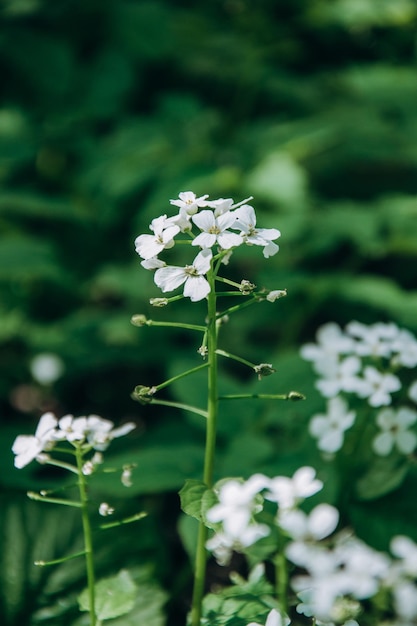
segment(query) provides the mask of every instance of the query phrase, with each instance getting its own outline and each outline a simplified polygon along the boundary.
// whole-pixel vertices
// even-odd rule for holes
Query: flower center
[[[194,266],[190,265],[186,265],[185,268],[185,273],[189,276],[198,276],[198,272]]]

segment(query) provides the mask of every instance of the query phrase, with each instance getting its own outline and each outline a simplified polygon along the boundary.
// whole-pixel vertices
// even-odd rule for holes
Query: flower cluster
[[[16,468],[23,468],[35,459],[39,462],[46,462],[49,457],[45,453],[53,449],[57,442],[66,441],[74,445],[86,444],[88,448],[101,452],[105,450],[113,439],[129,433],[135,428],[135,424],[131,422],[126,423],[118,428],[114,428],[113,422],[95,415],[76,417],[67,414],[58,420],[53,413],[47,412],[41,416],[34,435],[18,435],[12,446],[12,451],[16,455],[14,463]],[[85,472],[88,473],[88,467]]]
[[[417,570],[416,566],[417,546],[408,536],[395,536],[391,541],[390,547],[391,555],[374,550],[349,532],[341,531],[329,541],[314,541],[312,537],[302,540],[296,539],[286,546],[286,557],[301,569],[303,573],[292,578],[291,585],[302,602],[297,606],[297,611],[307,616],[314,616],[319,624],[341,623],[348,619],[350,623],[364,611],[364,602],[368,608],[374,601],[377,609],[381,597],[385,598],[385,605],[391,615],[396,617],[395,621],[385,622],[386,625],[414,624],[417,617]]]
[[[290,581],[291,587],[298,600],[296,611],[308,617],[314,617],[318,626],[358,626],[357,619],[375,599],[376,608],[382,593],[386,599],[387,612],[399,620],[387,623],[392,626],[402,624],[414,624],[417,617],[417,545],[407,536],[394,536],[390,546],[391,555],[375,550],[356,537],[350,530],[344,529],[336,532],[339,524],[339,512],[334,506],[324,503],[318,504],[308,514],[300,508],[304,500],[321,490],[323,483],[317,479],[313,468],[306,466],[296,471],[292,477],[279,476],[272,478],[257,473],[245,481],[235,479],[223,480],[214,488],[219,502],[206,512],[206,520],[215,530],[215,534],[206,544],[221,565],[227,563],[233,550],[242,551],[272,532],[272,528],[278,529],[284,543],[284,555],[296,570]],[[260,523],[256,518],[263,510],[266,500],[277,503],[277,512],[274,518],[263,518],[269,523]],[[274,610],[268,615],[266,626],[288,624],[289,620]],[[260,626],[252,622],[249,626]]]
[[[151,234],[141,234],[135,240],[135,248],[142,260],[141,264],[146,269],[155,270],[154,279],[157,286],[165,293],[184,285],[183,295],[190,298],[193,302],[204,299],[210,291],[210,286],[206,277],[214,258],[227,263],[234,249],[242,244],[261,246],[266,259],[278,253],[279,247],[274,241],[280,237],[280,231],[274,228],[257,228],[254,208],[247,203],[251,198],[236,204],[230,199],[208,200],[208,195],[198,197],[191,191],[179,193],[179,199],[169,201],[178,209],[177,214],[169,217],[165,214],[152,220],[150,227]],[[183,236],[181,241],[200,249],[190,264],[184,267],[168,265],[158,257],[165,250],[174,247],[177,235]]]
[[[325,453],[336,453],[343,445],[345,431],[352,427],[356,418],[356,413],[350,410],[348,404],[339,394],[351,395],[366,400],[369,406],[378,409],[375,422],[377,433],[372,442],[372,447],[375,453],[381,456],[389,455],[394,448],[403,454],[411,454],[417,446],[417,435],[409,428],[417,423],[417,410],[407,405],[391,408],[392,395],[404,387],[399,375],[402,368],[411,369],[417,365],[417,340],[412,333],[392,323],[377,323],[369,326],[353,320],[343,330],[335,323],[324,324],[317,332],[317,342],[304,345],[301,349],[302,358],[312,362],[315,371],[319,377],[315,386],[327,400],[327,412],[313,417],[310,423],[310,433],[317,441],[318,448]],[[407,388],[407,398],[417,405],[417,380]]]
[[[298,469],[292,478],[281,476],[270,478],[262,474],[255,474],[245,482],[235,479],[231,479],[221,482],[215,490],[219,502],[206,512],[206,519],[211,524],[219,524],[214,535],[207,543],[207,548],[213,553],[220,564],[226,564],[230,559],[232,551],[241,551],[252,545],[261,538],[270,534],[270,526],[257,521],[255,516],[262,511],[265,499],[278,504],[278,516],[281,516],[306,498],[314,494],[322,488],[323,483],[315,478],[315,470],[309,466]]]

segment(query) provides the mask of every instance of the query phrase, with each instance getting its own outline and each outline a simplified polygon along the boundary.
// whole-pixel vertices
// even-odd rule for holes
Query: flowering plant
[[[55,565],[73,558],[84,557],[87,577],[87,588],[79,596],[80,610],[89,612],[90,626],[95,626],[103,621],[129,612],[133,606],[136,593],[136,586],[127,571],[122,570],[117,576],[97,582],[95,572],[92,515],[88,490],[88,478],[102,467],[104,460],[103,453],[114,439],[129,434],[135,427],[134,422],[128,422],[115,429],[113,422],[95,415],[76,417],[67,414],[59,419],[50,411],[41,416],[34,435],[18,435],[13,443],[12,450],[15,455],[14,463],[16,468],[21,469],[34,461],[44,465],[51,465],[62,469],[77,477],[78,499],[57,498],[53,491],[29,492],[28,496],[33,500],[70,507],[80,510],[83,530],[84,546],[83,550],[72,555],[50,561],[36,561],[35,565],[42,566]],[[100,524],[98,529],[103,530],[142,519],[147,513],[141,512],[128,518]],[[101,502],[96,509],[100,516],[110,516],[116,510],[106,502]],[[121,472],[121,482],[126,487],[131,486],[131,466],[125,465]],[[118,589],[117,599],[109,600],[109,592]],[[64,459],[71,457],[71,463]]]
[[[303,464],[291,476],[256,473],[245,480],[237,475],[216,480],[215,455],[220,403],[241,399],[303,400],[301,392],[221,394],[219,382],[219,359],[229,359],[250,368],[259,380],[276,372],[271,363],[255,363],[219,347],[222,328],[236,312],[258,303],[274,303],[286,295],[286,289],[257,287],[246,277],[237,282],[221,274],[236,251],[248,245],[261,248],[265,260],[278,253],[280,232],[275,228],[259,228],[251,197],[237,204],[231,199],[210,200],[185,191],[170,203],[178,210],[173,216],[165,214],[152,220],[149,233],[138,235],[134,244],[144,269],[153,272],[154,282],[164,295],[149,300],[156,309],[185,298],[206,305],[203,323],[163,321],[136,314],[130,319],[135,327],[176,327],[196,334],[196,365],[158,384],[138,384],[131,397],[143,405],[161,405],[189,412],[206,423],[203,479],[188,479],[179,493],[184,514],[199,521],[195,551],[194,582],[188,626],[285,626],[300,621],[318,626],[414,626],[417,622],[417,543],[403,532],[393,533],[386,551],[372,548],[346,524],[343,500],[354,489],[359,497],[370,500],[395,488],[404,480],[417,447],[417,382],[411,373],[417,364],[417,340],[411,333],[389,322],[366,326],[353,321],[343,329],[331,322],[317,331],[317,342],[304,345],[300,355],[311,363],[318,377],[315,386],[327,403],[327,410],[309,418],[308,432],[317,449],[323,475],[311,464]],[[135,425],[129,422],[119,427],[98,416],[57,418],[51,412],[42,415],[34,435],[19,435],[12,446],[18,470],[33,462],[58,466],[77,476],[78,499],[57,498],[52,492],[29,493],[30,498],[80,509],[83,528],[85,550],[72,556],[85,556],[88,587],[79,598],[80,608],[88,612],[91,626],[129,612],[137,589],[127,573],[96,583],[87,480],[102,467],[103,453],[114,439],[129,434]],[[207,392],[204,407],[160,397],[161,390],[198,372],[207,374]],[[212,593],[206,593],[205,582],[208,556],[222,567],[229,567],[236,553],[245,555],[249,568],[247,579],[231,571],[231,585]],[[324,490],[327,463],[340,482],[339,495],[329,499]],[[144,512],[99,527],[104,529],[143,518]],[[113,515],[115,507],[104,501],[96,508],[101,516]],[[180,250],[189,254],[183,265],[171,263],[172,253]],[[121,480],[126,487],[131,485],[131,466],[123,466]],[[231,306],[218,304],[232,297]],[[107,600],[117,589],[117,600]],[[37,564],[55,564],[61,559]],[[164,296],[181,288],[181,293]],[[66,462],[69,454],[76,463]]]

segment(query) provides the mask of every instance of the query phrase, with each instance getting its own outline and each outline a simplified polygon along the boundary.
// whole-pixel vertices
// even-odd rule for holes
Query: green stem
[[[258,301],[259,300],[252,296],[250,300],[246,300],[246,301],[240,304],[230,307],[226,309],[220,313],[217,314],[217,318],[220,318],[226,315],[229,315],[249,306],[258,302]]]
[[[218,398],[221,400],[228,400],[249,399],[269,399],[286,400],[290,399],[287,394],[231,394],[227,395],[221,396]]]
[[[287,590],[288,592],[288,578],[287,563],[285,557],[283,553],[279,553],[275,555],[275,568],[276,590],[277,597],[280,607],[283,612],[288,613]]]
[[[176,322],[165,322],[161,321],[161,322],[148,319],[144,325],[148,326],[171,327],[184,329],[189,330],[193,330],[203,332],[207,329],[205,326],[198,325],[186,323]]]
[[[256,365],[243,358],[220,349],[216,349],[216,353],[221,356],[232,359],[245,365],[254,370],[255,366]]]
[[[94,558],[92,536],[92,532],[89,515],[88,505],[87,482],[82,470],[84,462],[83,457],[83,452],[81,446],[76,446],[76,456],[78,472],[78,484],[80,497],[82,521],[84,540],[85,555],[89,603],[90,626],[96,626],[95,597],[95,583]]]
[[[210,286],[210,292],[208,297],[207,353],[208,375],[207,422],[206,431],[206,437],[203,480],[209,489],[213,484],[214,465],[218,406],[217,367],[217,352],[216,296],[215,285],[215,271],[212,267],[207,276]],[[208,529],[202,520],[199,525],[196,554],[194,584],[191,614],[191,626],[200,626],[204,591],[207,555],[206,545]]]
[[[207,419],[207,411],[198,408],[191,405],[169,401],[153,399],[152,402],[153,405],[158,405],[171,407],[190,412],[194,413],[203,417]]]
[[[155,386],[155,391],[158,391],[169,385],[174,382],[181,379],[182,378],[194,373],[203,369],[209,367],[209,362],[203,364],[191,369],[181,373]]]

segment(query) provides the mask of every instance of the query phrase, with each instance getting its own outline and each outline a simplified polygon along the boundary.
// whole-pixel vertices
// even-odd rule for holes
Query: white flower
[[[196,213],[200,207],[205,207],[209,204],[205,199],[208,198],[208,194],[202,196],[197,198],[196,194],[190,191],[179,193],[179,199],[174,200],[170,200],[170,204],[174,205],[180,208],[181,212],[185,213],[190,216]]]
[[[209,270],[212,257],[212,250],[202,250],[194,260],[192,265],[183,267],[171,266],[167,266],[156,270],[154,280],[157,286],[164,292],[172,291],[184,283],[184,296],[189,298],[194,302],[201,300],[207,296],[210,291],[210,285],[204,276]]]
[[[171,247],[175,244],[173,240],[175,235],[179,233],[180,229],[178,225],[172,224],[172,221],[167,218],[166,214],[152,220],[150,227],[154,234],[153,235],[143,234],[139,236],[135,239],[135,247],[136,251],[143,259],[148,260],[158,255],[163,250]]]
[[[341,361],[335,356],[329,357],[316,361],[315,366],[317,373],[324,377],[316,381],[315,385],[322,395],[327,398],[335,396],[342,391],[349,392],[356,391],[362,385],[362,381],[358,376],[361,366],[361,360],[356,356],[348,356]]]
[[[287,532],[291,537],[297,541],[321,540],[329,535],[335,530],[339,520],[339,513],[336,508],[326,503],[318,504],[308,515],[299,509],[285,511],[279,516],[278,521],[279,526]]]
[[[249,525],[252,515],[263,508],[255,500],[255,496],[269,484],[269,479],[265,476],[261,474],[255,474],[249,478],[246,482],[241,482],[235,479],[229,480],[220,487],[218,494],[219,503],[215,505],[207,511],[206,516],[208,521],[213,522],[222,522],[224,533],[235,540],[241,539],[242,534]]]
[[[346,327],[346,332],[357,340],[354,345],[355,352],[360,356],[369,356],[390,358],[393,347],[393,341],[398,338],[399,330],[396,324],[392,323],[387,324],[383,323],[378,323],[368,326],[356,321],[352,321]]]
[[[228,199],[220,198],[213,201],[207,202],[207,206],[208,206],[214,209],[214,215],[217,217],[231,210],[241,206],[245,204],[254,198],[251,196],[240,202],[235,204],[232,198],[226,198]]]
[[[268,615],[264,626],[288,626],[290,623],[290,619],[286,616],[283,617],[276,609],[272,609]],[[262,626],[261,624],[252,622],[246,626]]]
[[[58,429],[55,434],[56,440],[66,440],[70,442],[77,441],[82,441],[85,439],[87,430],[87,417],[80,417],[76,418],[72,415],[68,414],[59,419],[58,425]]]
[[[96,415],[90,415],[87,419],[87,426],[86,435],[88,443],[96,450],[100,452],[106,450],[111,441],[115,438],[118,438],[127,434],[133,430],[136,426],[133,422],[128,422],[117,428],[113,428],[114,424],[112,421],[104,419]]]
[[[265,495],[265,498],[277,503],[281,509],[293,508],[299,501],[316,493],[323,488],[323,482],[315,478],[316,473],[313,467],[304,466],[298,469],[294,474],[292,478],[280,476],[270,479],[269,488]]]
[[[252,206],[245,204],[233,212],[235,219],[233,227],[240,229],[245,241],[248,245],[255,245],[263,247],[263,253],[265,258],[269,258],[278,252],[279,246],[272,241],[279,238],[281,234],[279,230],[274,228],[267,229],[263,228],[256,228],[256,215]]]
[[[376,421],[381,431],[374,439],[372,445],[373,449],[378,455],[385,456],[389,454],[395,446],[402,454],[411,454],[417,446],[417,435],[408,428],[417,422],[417,412],[407,407],[402,407],[395,411],[389,408],[381,410],[377,416]]]
[[[234,215],[230,211],[216,217],[212,211],[208,210],[204,210],[192,217],[192,221],[198,226],[202,232],[192,241],[192,246],[199,246],[204,249],[213,247],[216,243],[223,249],[227,250],[243,243],[243,238],[239,235],[228,230],[234,224]]]
[[[356,415],[354,411],[349,411],[346,402],[341,398],[336,396],[327,402],[327,414],[317,414],[310,420],[309,429],[310,434],[318,440],[317,446],[319,450],[331,453],[338,451],[343,446],[344,436],[344,432],[351,427],[354,423]]]
[[[390,548],[392,554],[401,560],[401,569],[402,573],[413,578],[417,578],[417,545],[410,537],[403,535],[396,535],[391,539]]]
[[[375,407],[389,405],[391,402],[391,393],[397,391],[401,388],[401,383],[397,376],[389,373],[384,374],[372,366],[365,366],[363,373],[363,378],[360,385],[356,390],[359,397],[363,398],[367,397],[370,406]]]
[[[415,624],[415,620],[417,617],[417,588],[415,584],[408,580],[398,580],[394,586],[393,591],[395,611],[399,617],[410,622],[410,623]]]
[[[373,549],[355,537],[351,537],[348,541],[336,547],[336,552],[343,565],[342,577],[344,594],[351,594],[358,599],[364,599],[372,597],[378,591],[381,581],[385,579],[389,572],[390,564],[390,560],[388,556]]]
[[[266,524],[252,523],[243,529],[238,538],[234,537],[224,532],[218,532],[206,542],[206,548],[213,553],[217,561],[221,565],[227,565],[230,561],[233,551],[241,551],[257,542],[260,539],[267,536],[270,532],[270,528]]]
[[[76,418],[72,415],[66,415],[59,420],[59,429],[55,433],[55,439],[60,440],[65,440],[69,442],[81,441],[86,441],[96,450],[100,452],[106,450],[108,446],[113,439],[129,433],[135,428],[135,424],[131,422],[125,424],[118,428],[114,429],[114,422],[104,419],[96,415],[91,415],[87,417],[80,417]]]
[[[34,435],[20,435],[16,437],[12,447],[12,451],[16,456],[14,462],[15,467],[19,469],[23,468],[40,455],[43,451],[51,449],[55,443],[54,434],[58,422],[56,418],[50,411],[41,416]]]
[[[399,332],[397,339],[393,343],[393,352],[397,353],[394,359],[395,363],[408,368],[414,368],[417,364],[417,341],[414,335],[410,332],[404,329]]]
[[[332,357],[351,352],[353,345],[353,340],[344,334],[339,325],[333,322],[329,322],[321,326],[318,330],[316,334],[317,343],[309,343],[302,346],[300,352],[302,357],[306,360],[316,362],[325,360],[330,356]]]
[[[31,374],[36,381],[44,385],[47,385],[52,383],[62,375],[64,368],[63,362],[56,354],[42,353],[34,357],[31,362],[30,365]]]

